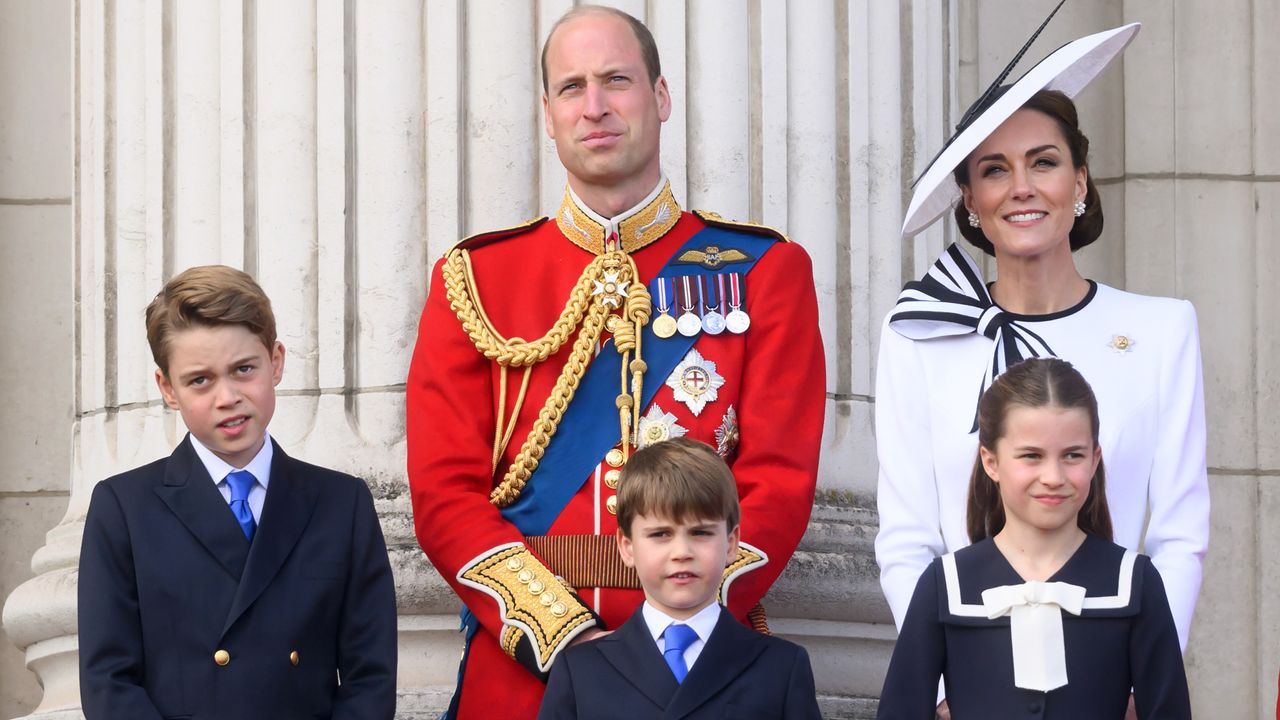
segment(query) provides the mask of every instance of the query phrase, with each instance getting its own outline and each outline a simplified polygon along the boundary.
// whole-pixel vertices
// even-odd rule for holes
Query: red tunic
[[[488,500],[491,492],[515,456],[556,381],[573,341],[533,370],[513,436],[495,473],[491,468],[501,369],[478,352],[447,300],[440,262],[435,267],[408,378],[407,397],[408,470],[417,537],[428,557],[482,625],[470,648],[459,707],[459,717],[534,718],[545,686],[536,674],[509,657],[500,645],[507,609],[494,594],[461,582],[458,573],[525,537]],[[716,434],[731,406],[736,412],[741,440],[727,458],[740,487],[742,541],[768,559],[734,580],[725,602],[732,613],[742,620],[778,577],[801,539],[812,508],[824,409],[824,364],[810,260],[801,246],[779,240],[760,258],[743,282],[751,326],[744,334],[699,335],[694,347],[725,381],[698,416],[674,397],[665,377],[646,376],[645,383],[662,384],[653,401],[692,437],[716,446]],[[469,243],[477,293],[493,326],[501,335],[532,340],[543,336],[559,316],[571,291],[594,254],[571,241],[557,222],[543,222],[525,230]],[[617,526],[608,504],[614,492],[602,479],[609,467],[602,461],[561,513],[547,535],[614,534]],[[706,226],[702,218],[676,209],[674,225],[663,235],[630,252],[646,284],[691,236]],[[639,589],[578,587],[577,598],[596,613],[607,629],[618,628],[644,599]],[[508,374],[507,415],[519,391],[522,370],[513,367]],[[618,423],[618,412],[611,402],[599,410],[600,422]],[[538,597],[514,594],[518,602],[536,603]]]

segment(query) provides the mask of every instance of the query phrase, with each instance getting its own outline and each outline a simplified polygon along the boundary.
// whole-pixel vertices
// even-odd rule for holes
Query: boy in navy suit
[[[285,358],[268,298],[251,276],[223,265],[191,268],[169,281],[146,309],[147,336],[156,364],[156,381],[167,405],[180,412],[189,433],[169,457],[100,482],[95,486],[85,526],[79,569],[79,637],[81,704],[87,719],[283,720],[293,718],[391,719],[394,715],[397,644],[394,588],[384,541],[368,488],[360,479],[290,459],[267,433]]]
[[[755,632],[736,621],[717,601],[727,567],[737,556],[740,527],[736,484],[730,469],[709,445],[686,438],[675,438],[641,449],[626,464],[619,483],[617,546],[623,562],[637,571],[646,600],[617,631],[594,641],[571,647],[553,667],[539,715],[540,719],[710,718],[715,717],[820,718],[811,666],[803,648],[782,639]]]

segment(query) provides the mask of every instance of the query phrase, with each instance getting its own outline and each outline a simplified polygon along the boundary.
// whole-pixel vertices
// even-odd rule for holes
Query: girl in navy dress
[[[1133,691],[1138,719],[1176,720],[1192,716],[1177,634],[1160,575],[1147,557],[1114,544],[1105,491],[1097,403],[1090,386],[1069,363],[1056,359],[1032,359],[1016,364],[996,379],[978,404],[979,449],[970,480],[967,525],[972,545],[935,559],[918,582],[898,639],[881,696],[878,719],[933,720],[939,676],[943,677],[952,720],[1021,718],[1121,720]]]

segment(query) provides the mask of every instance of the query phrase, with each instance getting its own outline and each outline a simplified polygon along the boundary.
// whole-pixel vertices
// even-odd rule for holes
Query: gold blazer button
[[[219,649],[214,654],[214,661],[217,666],[225,666],[229,664],[231,658],[229,652],[223,649]]]
[[[296,651],[292,651],[289,656],[289,660],[292,665],[296,667],[299,663],[299,653]]]

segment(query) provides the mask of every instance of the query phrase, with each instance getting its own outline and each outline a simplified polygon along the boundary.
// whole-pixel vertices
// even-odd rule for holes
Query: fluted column
[[[547,30],[573,0],[490,0],[281,3],[252,0],[181,4],[164,0],[93,0],[76,4],[75,152],[75,393],[74,458],[67,514],[32,561],[38,575],[7,599],[4,626],[45,688],[34,718],[77,717],[75,567],[89,494],[97,481],[166,454],[184,435],[181,419],[162,405],[154,384],[141,311],[167,278],[194,264],[222,262],[254,273],[272,298],[288,358],[271,432],[291,454],[364,477],[374,493],[396,577],[400,632],[400,718],[432,717],[448,699],[457,662],[456,598],[416,547],[404,473],[404,380],[431,264],[461,236],[543,215],[558,203],[566,176],[543,129],[538,55]],[[684,204],[781,228],[813,255],[828,366],[827,426],[814,520],[794,561],[766,601],[775,630],[810,647],[827,717],[869,717],[893,635],[874,565],[872,377],[879,323],[899,285],[942,241],[940,232],[904,246],[897,234],[907,177],[940,143],[951,105],[939,101],[950,79],[954,0],[908,4],[705,0],[615,3],[645,20],[656,36],[675,105],[661,142],[664,167]]]

